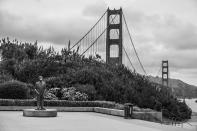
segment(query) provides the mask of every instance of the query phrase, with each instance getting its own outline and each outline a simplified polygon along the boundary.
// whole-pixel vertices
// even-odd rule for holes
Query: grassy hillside
[[[185,98],[183,97],[190,98],[197,98],[197,86],[191,85],[188,84],[180,80],[176,79],[169,79],[169,87],[173,88],[173,90],[174,90],[177,97],[180,97]],[[159,77],[157,77],[149,76],[149,80],[155,83],[162,84],[162,79]]]

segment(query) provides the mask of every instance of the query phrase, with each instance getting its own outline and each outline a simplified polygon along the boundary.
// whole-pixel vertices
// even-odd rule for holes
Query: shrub
[[[5,82],[1,84],[0,85],[0,98],[9,99],[27,99],[29,95],[29,90],[26,84],[22,82],[16,81],[7,81],[9,82]]]
[[[45,99],[52,100],[58,100],[58,97],[57,97],[60,91],[60,88],[52,88],[47,91],[46,92],[44,96]]]
[[[44,96],[45,99],[52,100],[58,100],[58,98],[53,94],[49,92],[46,92]]]
[[[74,85],[77,91],[79,91],[88,95],[88,99],[91,100],[96,100],[97,96],[97,92],[94,86],[95,85],[91,85],[87,84],[85,85],[81,84],[78,84]]]
[[[73,87],[69,87],[71,88],[63,88],[61,92],[62,92],[62,99],[64,100],[79,101],[84,101],[88,100],[88,98],[87,94],[79,92],[80,91],[75,91],[77,90]]]
[[[29,90],[29,99],[35,98],[36,94],[35,90],[35,86],[33,84],[27,83],[26,84],[26,85]]]
[[[99,79],[99,75],[98,74],[94,72],[95,71],[89,68],[85,68],[81,70],[80,69],[77,73],[76,71],[76,77],[75,75],[76,82],[83,84],[90,84],[94,85],[98,80]]]
[[[45,100],[44,102],[44,106],[50,106],[67,107],[101,107],[108,108],[119,109],[123,110],[123,105],[118,104],[114,102],[104,101],[76,101],[60,100]],[[15,99],[0,99],[0,106],[36,106],[36,100],[30,99],[23,100]]]
[[[11,75],[2,73],[0,76],[0,83],[4,83],[4,82],[13,80],[12,76]]]
[[[60,88],[52,88],[48,90],[48,92],[55,95],[56,96],[57,96],[60,90]]]
[[[47,88],[49,89],[54,88],[62,88],[60,87],[64,86],[63,80],[59,77],[49,77],[45,79]]]

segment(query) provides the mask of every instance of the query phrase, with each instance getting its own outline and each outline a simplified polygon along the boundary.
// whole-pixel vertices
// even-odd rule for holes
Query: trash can
[[[127,119],[132,118],[133,110],[133,104],[129,103],[126,103],[124,106],[124,118]]]

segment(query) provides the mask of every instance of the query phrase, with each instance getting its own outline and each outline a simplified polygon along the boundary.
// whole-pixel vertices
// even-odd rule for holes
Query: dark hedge
[[[59,100],[45,100],[44,103],[45,106],[50,106],[67,107],[97,107],[112,108],[119,109],[123,110],[123,105],[118,104],[114,102],[100,101],[75,101]],[[36,100],[28,99],[23,100],[17,99],[0,99],[0,106],[36,106]]]
[[[27,99],[29,95],[29,90],[26,84],[22,82],[16,81],[6,81],[8,82],[1,83],[0,86],[0,98],[9,99]]]

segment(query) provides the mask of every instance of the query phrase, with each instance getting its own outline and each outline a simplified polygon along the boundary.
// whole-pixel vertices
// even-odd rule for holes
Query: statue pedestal
[[[57,110],[55,109],[50,109],[42,110],[28,109],[24,109],[23,112],[23,116],[30,117],[56,117],[57,115]]]

